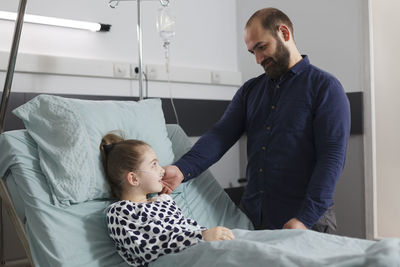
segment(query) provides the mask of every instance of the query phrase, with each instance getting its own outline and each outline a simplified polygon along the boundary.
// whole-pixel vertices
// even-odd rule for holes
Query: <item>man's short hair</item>
[[[277,34],[279,25],[282,24],[286,25],[290,30],[292,34],[293,37],[294,34],[293,25],[291,21],[287,15],[281,11],[275,8],[265,8],[257,11],[251,16],[247,22],[246,27],[246,28],[250,26],[253,22],[258,20],[261,24],[265,30],[269,30],[275,37]]]

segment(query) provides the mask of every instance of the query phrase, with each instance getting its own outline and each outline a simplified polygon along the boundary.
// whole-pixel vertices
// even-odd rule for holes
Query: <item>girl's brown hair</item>
[[[101,155],[106,176],[112,192],[113,196],[118,199],[121,199],[123,182],[126,172],[128,172],[136,170],[142,162],[142,156],[143,148],[150,145],[142,141],[138,140],[126,140],[114,133],[109,133],[103,137],[100,146]]]

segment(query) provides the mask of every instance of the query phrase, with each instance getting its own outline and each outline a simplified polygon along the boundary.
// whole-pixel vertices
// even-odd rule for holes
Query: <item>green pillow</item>
[[[58,206],[68,206],[72,204],[94,199],[107,198],[111,196],[110,190],[106,180],[101,160],[99,147],[102,137],[109,132],[115,130],[121,131],[126,139],[137,139],[142,140],[150,144],[158,156],[161,166],[171,164],[174,158],[171,141],[168,137],[160,99],[148,99],[140,101],[98,101],[71,99],[56,96],[40,95],[14,110],[14,114],[24,121],[25,126],[29,133],[38,145],[38,149],[41,169],[48,180],[54,204]]]

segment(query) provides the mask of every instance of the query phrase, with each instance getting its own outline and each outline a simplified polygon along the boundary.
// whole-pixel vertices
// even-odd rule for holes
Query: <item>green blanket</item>
[[[237,239],[231,241],[203,242],[174,255],[168,255],[161,257],[150,265],[151,267],[186,266],[196,267],[229,266],[244,266],[248,267],[255,266],[290,267],[298,266],[311,267],[331,266],[340,267],[360,266],[381,267],[391,267],[400,266],[400,239],[387,239],[377,242],[320,233],[309,230],[276,230],[252,231],[235,229],[234,233]]]

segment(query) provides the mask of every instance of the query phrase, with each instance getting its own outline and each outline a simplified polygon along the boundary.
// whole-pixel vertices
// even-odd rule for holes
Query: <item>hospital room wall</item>
[[[263,72],[262,68],[256,64],[253,56],[248,53],[243,40],[243,29],[248,18],[258,9],[270,6],[283,10],[291,19],[294,25],[294,35],[296,43],[301,53],[309,56],[311,63],[335,75],[341,82],[346,92],[363,92],[363,65],[364,35],[368,30],[368,26],[364,26],[365,16],[368,16],[366,5],[367,1],[361,0],[338,0],[334,1],[308,0],[302,1],[280,0],[259,0],[245,1],[237,0],[238,53],[239,69],[242,73],[243,82]],[[335,195],[335,202],[338,224],[338,234],[362,238],[366,237],[365,222],[364,183],[364,148],[363,135],[352,135],[349,140],[347,154],[346,165],[337,185]]]
[[[43,0],[28,0],[26,13],[111,24],[111,31],[106,33],[93,33],[85,31],[39,25],[25,24],[20,44],[20,52],[92,59],[101,59],[113,61],[123,61],[138,62],[138,52],[136,26],[137,21],[136,2],[121,2],[118,8],[114,9],[109,8],[107,4],[108,0],[88,0],[84,1],[76,0],[61,1]],[[175,35],[171,40],[170,65],[197,68],[210,68],[237,71],[236,38],[235,17],[235,3],[229,0],[220,0],[216,2],[212,0],[171,0],[171,8],[176,20]],[[164,62],[164,54],[161,39],[156,28],[156,20],[160,3],[156,1],[142,1],[143,60],[145,64],[159,64]],[[12,29],[2,21],[1,28],[0,50],[10,50]],[[0,10],[11,11],[16,11],[19,1],[11,0],[1,0],[0,5]],[[229,46],[221,46],[222,41],[228,42]]]

